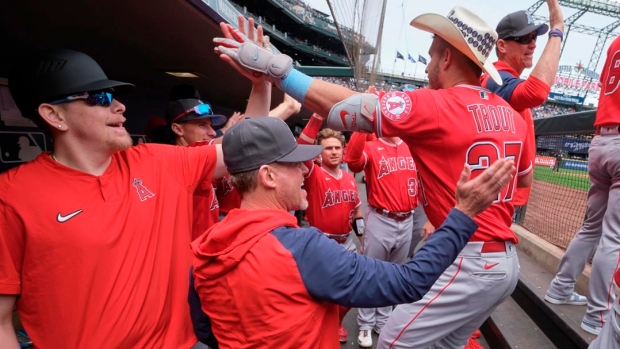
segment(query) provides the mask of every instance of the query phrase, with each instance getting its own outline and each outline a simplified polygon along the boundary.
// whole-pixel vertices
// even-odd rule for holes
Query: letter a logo
[[[141,202],[142,202],[150,198],[155,196],[155,194],[154,194],[145,187],[142,185],[142,181],[140,179],[134,178],[133,181],[133,185],[136,189],[136,190]]]

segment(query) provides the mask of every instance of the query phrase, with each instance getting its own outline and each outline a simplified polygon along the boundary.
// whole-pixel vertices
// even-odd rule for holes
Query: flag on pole
[[[408,53],[408,60],[412,62],[412,63],[416,63],[415,59]]]
[[[418,60],[419,62],[424,64],[427,65],[427,61],[426,58],[422,57],[424,56],[419,55]]]
[[[400,52],[396,51],[396,59],[400,59],[404,60],[404,57]]]

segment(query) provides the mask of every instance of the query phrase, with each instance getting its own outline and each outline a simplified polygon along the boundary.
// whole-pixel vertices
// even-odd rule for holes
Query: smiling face
[[[500,59],[509,64],[517,73],[521,74],[524,69],[533,67],[533,57],[536,47],[536,32],[533,32],[522,37],[515,39],[508,38],[500,40],[504,43],[498,44],[502,47],[499,52]]]
[[[205,117],[204,119],[192,120],[181,123],[176,123],[172,124],[172,128],[177,138],[177,144],[186,145],[201,141],[209,141],[216,137],[216,133],[211,124],[211,119]]]
[[[111,106],[90,106],[83,100],[77,100],[66,103],[63,103],[61,108],[64,112],[65,120],[67,127],[67,136],[78,142],[75,143],[85,148],[105,152],[114,152],[127,149],[132,146],[132,140],[128,133],[123,126],[126,119],[123,115],[126,108],[123,104],[116,100],[113,100]]]
[[[275,191],[276,199],[283,209],[287,211],[304,210],[308,208],[307,193],[302,187],[304,183],[305,176],[308,172],[308,168],[301,162],[295,163],[276,163],[269,165],[275,169],[275,176],[274,180],[276,181]]]

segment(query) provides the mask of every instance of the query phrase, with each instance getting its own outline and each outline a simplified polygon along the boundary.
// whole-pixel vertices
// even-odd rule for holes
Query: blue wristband
[[[282,80],[280,85],[282,90],[293,98],[301,103],[304,103],[306,95],[309,88],[314,79],[292,68],[288,75]]]

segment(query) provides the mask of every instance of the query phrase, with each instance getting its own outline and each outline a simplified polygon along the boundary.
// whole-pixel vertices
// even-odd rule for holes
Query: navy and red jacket
[[[351,253],[315,228],[298,228],[295,217],[284,211],[272,209],[235,209],[192,243],[195,287],[200,297],[202,308],[211,319],[213,332],[221,348],[339,348],[337,304],[348,306],[372,308],[417,301],[421,299],[437,279],[455,259],[477,228],[473,220],[458,210],[453,209],[442,226],[432,235],[411,261],[402,266]]]

